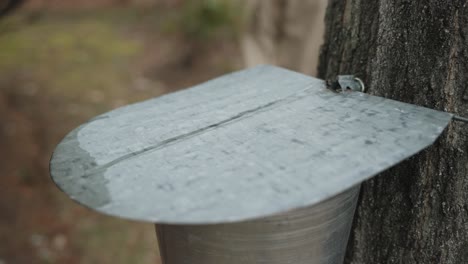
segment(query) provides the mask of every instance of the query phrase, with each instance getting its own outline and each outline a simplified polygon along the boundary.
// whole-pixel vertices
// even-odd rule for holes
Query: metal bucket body
[[[172,225],[160,224],[156,226],[161,255],[164,264],[257,264],[261,263],[276,264],[331,264],[343,262],[359,191],[359,185],[317,205],[261,219],[235,223],[207,225]]]

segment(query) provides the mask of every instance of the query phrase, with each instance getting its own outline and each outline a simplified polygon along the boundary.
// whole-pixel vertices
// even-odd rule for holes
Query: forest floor
[[[178,16],[177,11],[161,9],[113,9],[102,10],[47,12],[19,12],[0,21],[0,264],[25,263],[160,263],[153,225],[120,220],[95,213],[74,203],[55,187],[48,175],[48,162],[55,145],[72,129],[95,115],[126,104],[153,97],[192,85],[241,67],[241,58],[235,34],[231,32],[215,34],[207,38],[192,40],[182,33],[181,24],[174,23],[173,18]]]

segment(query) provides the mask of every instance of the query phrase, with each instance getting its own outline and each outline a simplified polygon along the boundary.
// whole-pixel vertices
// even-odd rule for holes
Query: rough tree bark
[[[363,79],[371,94],[468,116],[468,1],[408,0],[391,1],[383,0],[330,0],[326,16],[326,36],[320,59],[319,76],[326,79],[337,74],[353,73]],[[347,253],[347,263],[451,263],[455,264],[468,263],[468,125],[453,121],[442,137],[430,148],[400,165],[367,182],[363,186]]]

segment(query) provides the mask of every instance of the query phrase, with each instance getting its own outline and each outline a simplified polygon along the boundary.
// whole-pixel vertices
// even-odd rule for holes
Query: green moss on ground
[[[106,17],[91,16],[85,19],[71,20],[65,20],[53,17],[41,19],[33,23],[29,23],[22,21],[10,22],[9,27],[5,26],[0,34],[0,71],[4,73],[21,73],[28,76],[29,80],[40,86],[43,92],[50,93],[54,95],[77,99],[86,95],[86,91],[99,91],[102,97],[111,95],[115,98],[122,96],[122,92],[128,89],[132,71],[129,63],[142,49],[139,42],[124,34]]]

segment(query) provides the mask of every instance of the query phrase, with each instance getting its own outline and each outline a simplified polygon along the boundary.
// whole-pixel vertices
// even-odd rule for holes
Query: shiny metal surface
[[[123,107],[94,118],[68,134],[55,150],[50,165],[52,178],[62,190],[79,203],[103,213],[129,219],[168,224],[212,224],[245,221],[318,204],[352,187],[411,156],[432,144],[452,119],[450,114],[357,92],[337,93],[330,91],[322,80],[273,66],[260,66],[224,76],[182,91]]]
[[[355,187],[317,205],[261,219],[238,223],[207,225],[156,225],[161,256],[164,264],[288,264],[339,264],[343,263],[344,256],[356,203],[358,197],[359,187]]]

